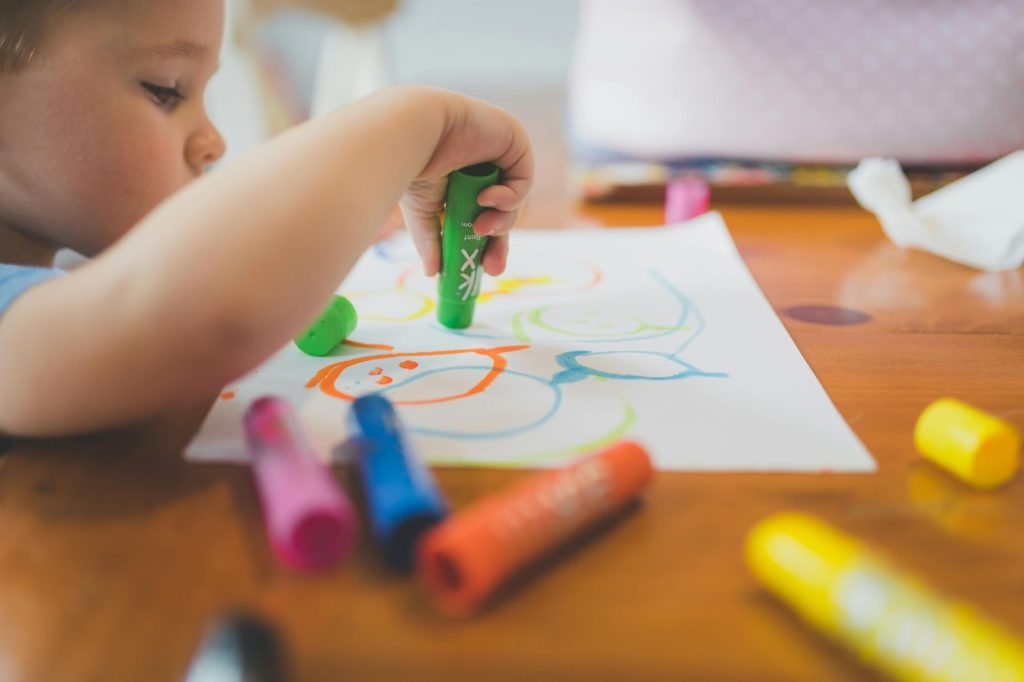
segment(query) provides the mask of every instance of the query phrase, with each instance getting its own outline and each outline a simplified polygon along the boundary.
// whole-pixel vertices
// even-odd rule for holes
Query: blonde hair
[[[30,62],[36,54],[49,23],[59,14],[81,3],[74,0],[0,0],[0,72],[17,70]]]

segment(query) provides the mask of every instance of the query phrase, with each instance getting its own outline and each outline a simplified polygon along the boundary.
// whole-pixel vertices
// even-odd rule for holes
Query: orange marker
[[[479,609],[506,580],[565,541],[624,507],[636,497],[651,478],[652,466],[647,452],[635,442],[623,441],[561,470],[539,473],[500,493],[487,497],[448,519],[427,534],[418,547],[417,566],[422,582],[440,610],[450,615],[468,615]]]

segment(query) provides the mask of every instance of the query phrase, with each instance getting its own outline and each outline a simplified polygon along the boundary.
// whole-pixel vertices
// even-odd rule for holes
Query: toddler
[[[533,178],[533,155],[523,127],[512,116],[481,102],[435,89],[402,87],[384,90],[332,115],[295,127],[249,155],[205,173],[225,149],[203,106],[204,87],[216,68],[224,14],[221,0],[0,0],[0,434],[28,436],[67,435],[126,424],[208,396],[261,362],[316,317],[398,201],[428,276],[439,270],[439,212],[449,171],[474,163],[493,160],[502,170],[502,182],[482,192],[477,201],[487,208],[475,222],[475,232],[491,237],[483,263],[490,275],[504,270],[508,233],[519,214]],[[49,267],[59,247],[69,247],[93,258],[70,273],[61,273]]]

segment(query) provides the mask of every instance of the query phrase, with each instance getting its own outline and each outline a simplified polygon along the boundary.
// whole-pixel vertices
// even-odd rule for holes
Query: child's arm
[[[16,300],[0,322],[0,431],[21,435],[69,434],[127,423],[206,396],[256,366],[314,318],[370,242],[400,196],[428,275],[438,268],[437,214],[447,172],[472,163],[493,160],[503,169],[503,183],[480,194],[481,204],[493,206],[476,220],[476,231],[494,233],[484,264],[491,274],[503,269],[509,231],[532,181],[532,153],[524,129],[514,118],[487,104],[441,91],[418,88],[396,88],[379,93],[336,114],[289,131],[259,150],[215,171],[170,198],[103,255],[68,275],[39,285]]]

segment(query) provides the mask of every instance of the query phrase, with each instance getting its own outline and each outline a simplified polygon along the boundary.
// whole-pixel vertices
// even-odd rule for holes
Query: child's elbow
[[[0,398],[0,443],[10,438],[22,438],[46,436],[51,435],[51,429],[46,428],[44,415],[40,414],[39,408],[25,401],[13,400],[9,396]]]
[[[182,397],[201,398],[206,397],[255,368],[288,340],[281,334],[273,333],[274,326],[258,316],[229,310],[210,314],[187,331],[179,350],[188,349],[185,353],[179,354],[179,362],[182,366],[183,374],[190,377],[189,386],[184,387],[189,395]]]

